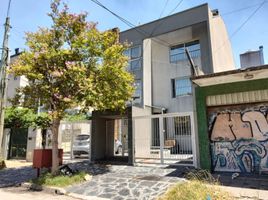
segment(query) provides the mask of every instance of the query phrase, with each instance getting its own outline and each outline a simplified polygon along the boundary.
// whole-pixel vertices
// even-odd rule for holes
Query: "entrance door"
[[[106,121],[106,157],[121,157],[128,156],[128,120],[126,119],[112,119],[114,120],[110,120]]]
[[[118,124],[118,128],[119,127],[115,133],[115,139],[118,139],[118,143],[121,145],[117,148],[117,152],[115,152],[115,155],[124,156],[128,156],[128,120],[126,119],[120,119],[116,120]]]
[[[14,129],[11,129],[10,141],[9,156],[10,159],[26,159],[27,142],[28,130],[27,128],[16,129],[12,128]]]

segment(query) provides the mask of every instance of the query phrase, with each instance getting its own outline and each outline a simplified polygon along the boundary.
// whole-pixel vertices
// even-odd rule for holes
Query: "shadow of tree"
[[[16,185],[18,185],[24,182],[36,177],[36,170],[29,166],[29,167],[11,168],[7,168],[0,170],[0,188],[9,187]]]

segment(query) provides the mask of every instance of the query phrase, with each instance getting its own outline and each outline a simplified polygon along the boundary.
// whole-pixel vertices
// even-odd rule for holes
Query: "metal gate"
[[[11,131],[10,140],[9,157],[11,159],[25,159],[26,157],[27,144],[28,130],[27,128],[12,128]]]
[[[195,139],[194,135],[193,118],[193,113],[173,113],[171,114],[166,114],[136,117],[133,118],[133,130],[135,151],[135,163],[159,164],[178,165],[196,166]]]

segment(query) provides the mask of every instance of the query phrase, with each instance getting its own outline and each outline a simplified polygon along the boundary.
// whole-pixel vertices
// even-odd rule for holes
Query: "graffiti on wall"
[[[268,157],[267,153],[268,149],[268,106],[260,106],[243,109],[226,107],[226,109],[219,112],[209,112],[209,129],[211,145],[212,163],[214,171],[248,172],[258,172],[264,169],[268,169]]]

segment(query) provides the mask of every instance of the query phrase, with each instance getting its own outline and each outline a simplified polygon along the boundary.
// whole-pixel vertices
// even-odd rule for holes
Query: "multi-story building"
[[[152,22],[121,32],[120,37],[121,42],[127,42],[132,45],[125,53],[129,56],[129,60],[128,70],[134,74],[136,91],[134,95],[132,104],[123,115],[115,112],[109,112],[103,113],[97,112],[93,113],[92,150],[92,160],[99,160],[119,156],[114,154],[114,139],[119,140],[114,137],[120,135],[123,148],[122,156],[127,156],[129,163],[133,163],[135,159],[142,158],[155,158],[160,159],[162,164],[166,154],[167,154],[176,161],[176,155],[189,153],[193,154],[194,164],[196,166],[198,162],[198,153],[195,146],[199,144],[196,135],[194,86],[191,81],[191,77],[196,75],[186,55],[186,49],[188,49],[190,56],[197,68],[205,74],[208,74],[235,69],[231,45],[229,41],[227,31],[223,20],[217,10],[210,10],[207,4],[198,6]],[[128,129],[118,128],[118,124],[122,126],[126,126],[126,120],[120,121],[123,117],[128,119]],[[124,132],[116,133],[121,130],[127,130]],[[163,138],[161,135],[163,131]]]

